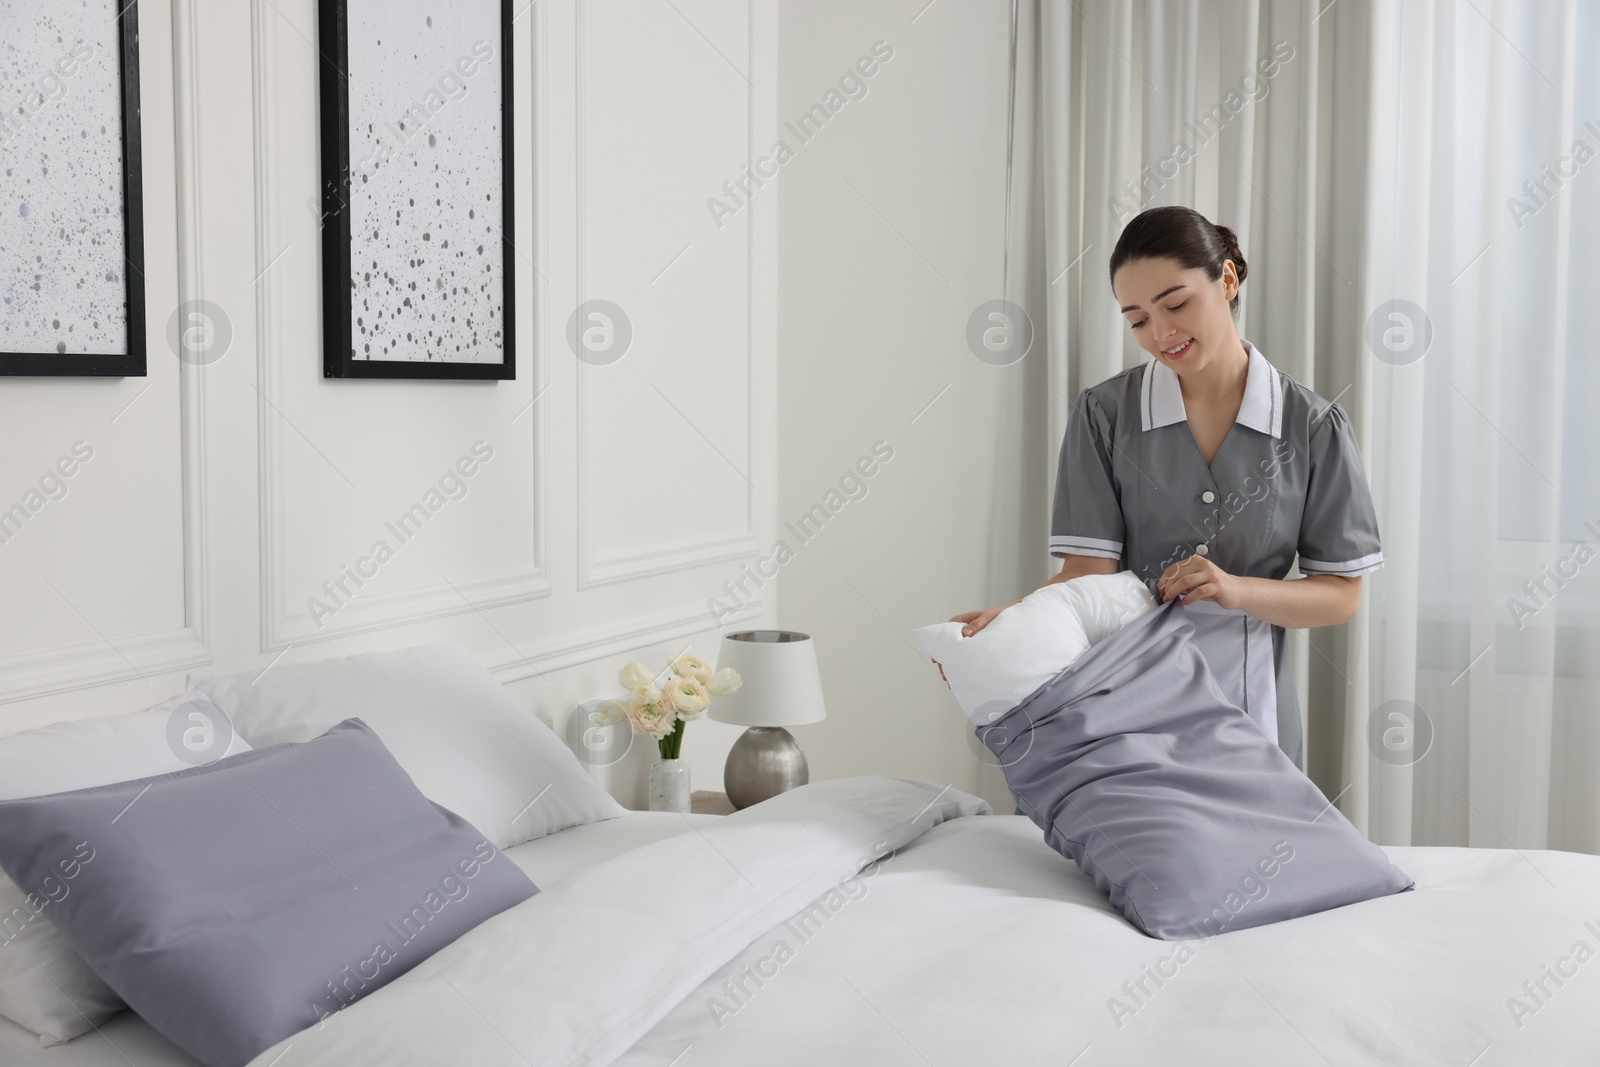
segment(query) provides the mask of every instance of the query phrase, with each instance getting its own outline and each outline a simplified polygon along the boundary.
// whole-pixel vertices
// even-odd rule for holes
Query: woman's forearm
[[[1118,571],[1120,564],[1118,560],[1092,556],[1069,554],[1063,558],[1063,565],[1058,573],[1050,577],[1045,584],[1053,584],[1066,581],[1089,574],[1112,574]]]
[[[1361,577],[1348,578],[1335,575],[1312,575],[1294,579],[1277,579],[1235,576],[1240,585],[1242,608],[1249,614],[1275,625],[1297,629],[1341,624],[1351,618],[1359,607]]]

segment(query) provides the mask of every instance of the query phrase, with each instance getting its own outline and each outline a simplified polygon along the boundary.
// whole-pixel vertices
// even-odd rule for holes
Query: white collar
[[[1248,354],[1247,378],[1243,398],[1235,421],[1274,438],[1282,438],[1282,390],[1278,372],[1258,349],[1247,340],[1240,338]],[[1141,391],[1142,430],[1149,430],[1187,420],[1178,374],[1165,364],[1153,358],[1146,366]]]

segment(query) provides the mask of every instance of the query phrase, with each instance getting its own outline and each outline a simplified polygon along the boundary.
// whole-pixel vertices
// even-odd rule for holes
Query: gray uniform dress
[[[1208,468],[1189,428],[1177,373],[1155,359],[1083,390],[1073,405],[1061,452],[1052,521],[1051,554],[1107,557],[1136,572],[1152,589],[1165,568],[1193,554],[1205,556],[1229,574],[1284,579],[1298,555],[1300,573],[1357,576],[1379,569],[1383,563],[1375,510],[1346,411],[1279,372],[1251,342],[1243,340],[1249,359],[1244,398],[1235,421]],[[1186,607],[1195,625],[1195,639],[1224,690],[1300,768],[1305,769],[1298,703],[1283,628],[1207,601]]]

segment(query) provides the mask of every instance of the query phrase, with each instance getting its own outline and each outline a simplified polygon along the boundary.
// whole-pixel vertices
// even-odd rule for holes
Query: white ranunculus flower
[[[696,679],[687,677],[680,677],[672,680],[666,688],[665,698],[679,716],[687,721],[699,718],[709,704],[710,696],[704,684]]]
[[[635,733],[643,733],[659,739],[671,733],[674,727],[676,715],[672,708],[663,703],[645,703],[633,699],[627,705],[627,717]]]
[[[735,691],[742,685],[742,679],[735,669],[730,667],[719,670],[712,674],[707,684],[708,693],[713,696],[721,696]]]
[[[639,691],[652,684],[655,675],[642,663],[636,661],[626,664],[619,672],[619,681],[623,686],[631,691]]]
[[[641,702],[650,704],[662,702],[662,692],[661,688],[652,682],[641,690],[636,691]]]
[[[688,653],[683,653],[671,662],[671,670],[681,678],[689,678],[704,684],[709,678],[712,672],[711,666],[704,661]]]

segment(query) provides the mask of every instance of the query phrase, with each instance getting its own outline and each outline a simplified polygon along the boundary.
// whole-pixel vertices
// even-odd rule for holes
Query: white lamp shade
[[[713,720],[747,726],[790,726],[820,722],[826,714],[814,642],[808,634],[778,630],[752,630],[723,635],[716,669],[734,668],[743,680],[739,690],[712,699],[708,714]]]

